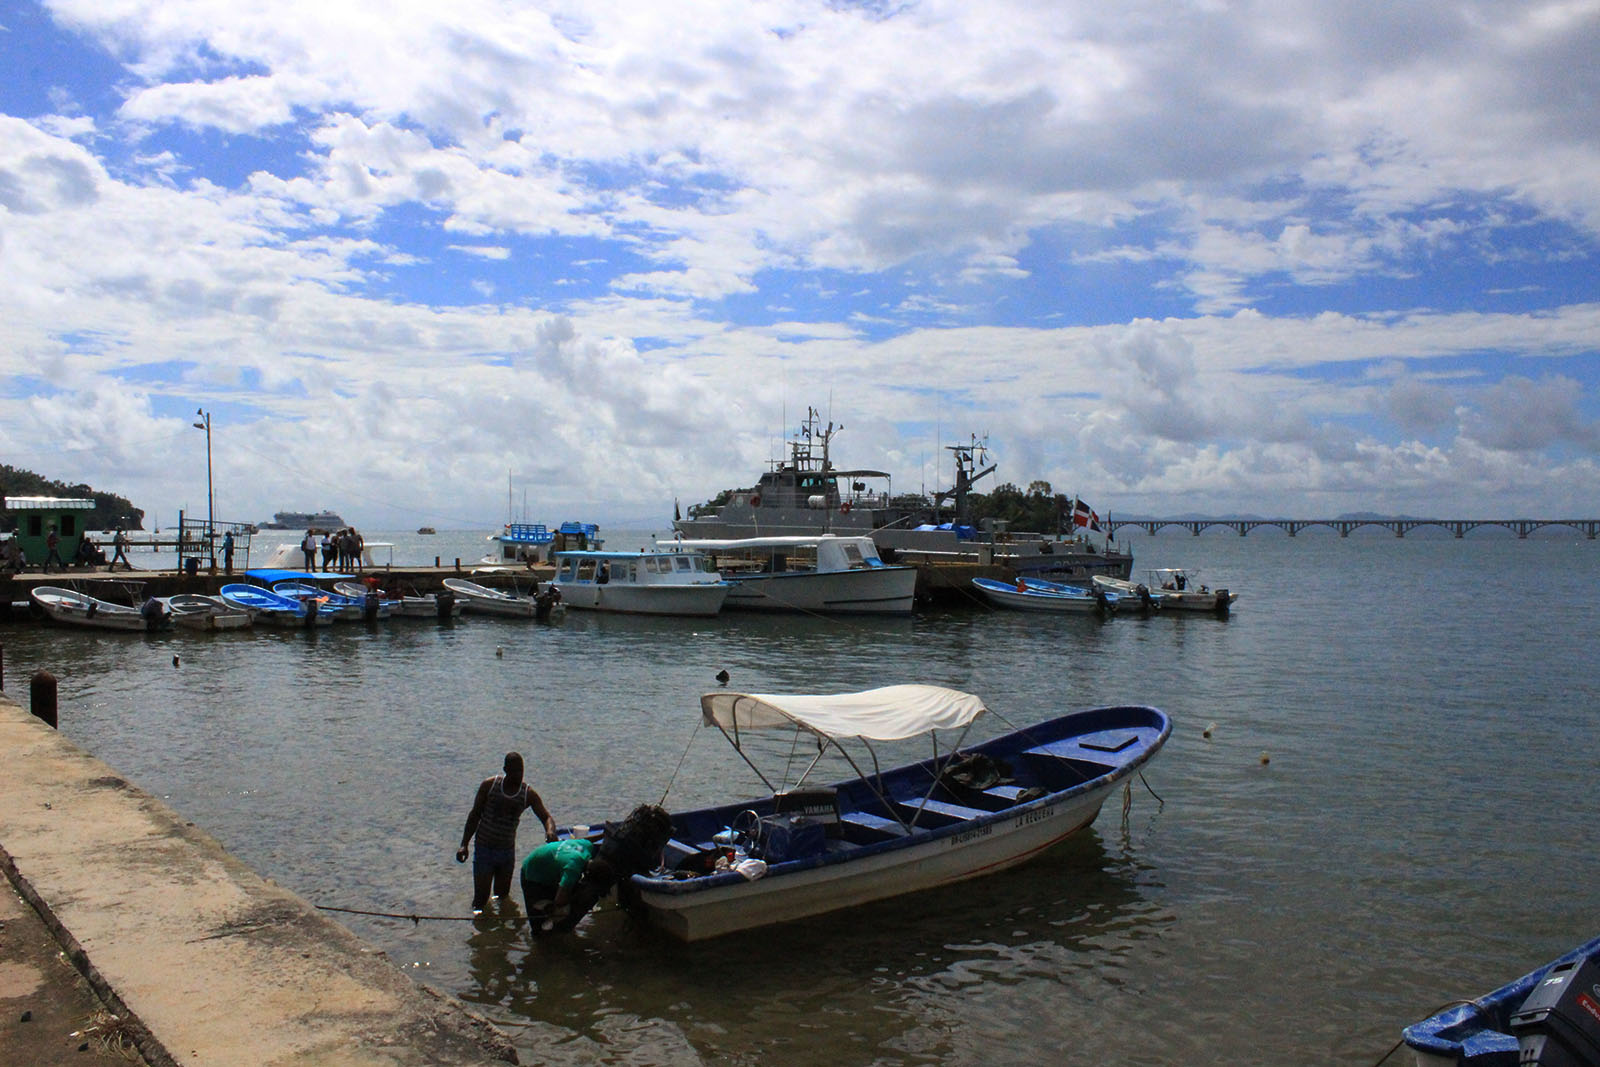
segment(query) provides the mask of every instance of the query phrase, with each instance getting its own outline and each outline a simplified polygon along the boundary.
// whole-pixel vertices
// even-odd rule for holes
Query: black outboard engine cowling
[[[1510,1019],[1510,1030],[1519,1040],[1519,1063],[1525,1067],[1600,1067],[1600,966],[1592,959],[1579,959],[1558,964],[1551,969]]]

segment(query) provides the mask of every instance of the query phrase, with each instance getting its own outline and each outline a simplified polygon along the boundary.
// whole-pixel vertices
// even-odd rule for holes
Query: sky
[[[932,2],[413,0],[0,0],[0,462],[124,495],[162,524],[207,509],[207,433],[218,520],[262,521],[278,510],[334,509],[365,529],[488,528],[516,519],[666,526],[673,510],[753,482],[813,407],[836,426],[834,462],[889,471],[895,493],[946,487],[952,444],[981,442],[998,471],[978,488],[1043,481],[1112,515],[1246,514],[1307,518],[1366,512],[1472,518],[1600,515],[1600,0],[1193,0]]]

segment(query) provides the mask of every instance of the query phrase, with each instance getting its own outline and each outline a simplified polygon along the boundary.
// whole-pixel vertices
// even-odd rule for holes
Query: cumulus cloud
[[[710,495],[772,456],[785,412],[835,396],[861,465],[896,465],[900,484],[930,481],[949,440],[990,432],[1004,474],[1148,503],[1202,494],[1243,507],[1304,492],[1450,498],[1475,479],[1555,494],[1594,484],[1596,380],[1572,358],[1594,356],[1600,297],[1585,280],[1600,229],[1600,139],[1593,106],[1600,3],[1424,0],[1409,4],[925,3],[890,8],[798,0],[592,7],[465,0],[455,4],[189,0],[48,0],[56,22],[121,65],[121,78],[55,93],[55,116],[0,118],[0,264],[9,337],[0,365],[29,392],[0,400],[0,441],[23,442],[78,404],[136,439],[171,438],[115,465],[153,493],[193,446],[158,413],[218,405],[222,426],[249,424],[224,462],[263,515],[296,483],[269,458],[342,435],[363,442],[328,466],[329,487],[364,485],[371,501],[423,494],[477,516],[500,511],[484,470],[534,471],[552,496],[627,511],[642,497]],[[1493,285],[1441,294],[1445,281],[1493,263]],[[111,443],[88,430],[71,455],[91,465]]]

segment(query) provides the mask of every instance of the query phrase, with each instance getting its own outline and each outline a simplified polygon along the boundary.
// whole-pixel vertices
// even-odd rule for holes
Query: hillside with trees
[[[100,530],[114,529],[121,526],[127,529],[142,529],[144,511],[133,506],[129,500],[116,494],[97,491],[85,484],[69,484],[48,479],[33,472],[0,464],[0,493],[9,496],[43,496],[94,500],[97,507],[83,518],[83,529]]]

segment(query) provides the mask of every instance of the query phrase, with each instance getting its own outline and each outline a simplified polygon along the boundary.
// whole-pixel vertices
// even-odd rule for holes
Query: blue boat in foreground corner
[[[1404,1029],[1403,1040],[1414,1052],[1417,1067],[1563,1067],[1600,1064],[1600,937],[1480,998],[1451,1007]]]
[[[1104,800],[1154,756],[1171,734],[1171,721],[1161,710],[1143,706],[1104,707],[1068,714],[964,748],[962,744],[974,720],[987,710],[978,696],[935,686],[899,685],[857,693],[830,695],[783,695],[716,692],[701,697],[702,724],[716,727],[771,792],[761,797],[674,814],[662,869],[634,876],[618,888],[621,903],[678,939],[694,941],[755,927],[813,916],[992,873],[1024,862],[1094,822]],[[754,753],[779,751],[747,735],[783,728],[816,747],[816,756],[792,782],[764,773]],[[931,736],[935,757],[880,772],[874,742],[904,741]],[[825,786],[807,785],[808,778],[829,754],[841,757],[857,776]]]

